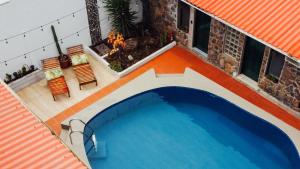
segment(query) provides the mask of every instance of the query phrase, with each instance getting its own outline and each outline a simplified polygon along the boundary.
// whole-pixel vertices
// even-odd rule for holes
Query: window
[[[282,54],[274,50],[271,50],[270,54],[269,59],[268,65],[266,73],[267,77],[274,82],[278,82],[285,60],[285,56]]]
[[[189,28],[190,12],[190,6],[187,4],[179,0],[178,5],[178,28],[186,32],[187,33],[189,32]]]
[[[233,57],[237,58],[241,58],[241,56],[242,52],[238,49],[242,49],[242,47],[239,39],[241,34],[240,32],[230,27],[227,27],[225,40],[224,45],[224,53],[225,53]]]

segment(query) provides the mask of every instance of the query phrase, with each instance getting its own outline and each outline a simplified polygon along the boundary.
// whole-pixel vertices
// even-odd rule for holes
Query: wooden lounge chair
[[[89,63],[88,62],[86,63],[75,65],[73,63],[73,57],[79,56],[85,54],[82,45],[79,45],[75,46],[67,48],[67,50],[68,54],[72,61],[74,71],[79,83],[79,87],[81,91],[81,86],[84,85],[92,83],[95,83],[97,87],[98,84],[92,69]]]
[[[60,76],[60,77],[55,78],[47,81],[48,88],[49,88],[53,97],[54,101],[56,100],[55,96],[63,94],[67,94],[69,98],[70,96],[70,94],[69,89],[65,80],[64,76]],[[57,69],[61,69],[60,64],[58,58],[59,57],[52,57],[54,58],[50,58],[42,60],[42,64],[44,72],[51,70]]]

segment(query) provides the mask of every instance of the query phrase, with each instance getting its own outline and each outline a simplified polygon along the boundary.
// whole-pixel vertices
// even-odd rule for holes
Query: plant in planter
[[[27,75],[35,71],[36,70],[37,70],[34,65],[31,65],[30,67],[26,64],[22,66],[22,68],[15,72],[11,75],[12,74],[6,74],[6,76],[4,80],[7,84],[8,84]]]
[[[163,47],[167,42],[168,35],[167,32],[164,32],[160,34],[160,46]]]
[[[116,70],[116,71],[120,71],[120,69],[124,70],[126,67],[126,61],[124,49],[126,45],[123,35],[120,33],[111,32],[109,35],[107,43],[111,46],[112,46],[112,50],[109,53],[108,57],[112,57],[117,56],[118,60],[118,64],[120,64],[120,66],[115,63],[110,63],[116,65],[118,66],[109,66],[113,69]],[[117,67],[117,70],[113,68],[116,68]]]
[[[31,72],[35,71],[36,69],[34,65],[30,65],[29,70]]]
[[[119,72],[123,71],[123,69],[120,61],[116,60],[114,60],[114,62],[113,60],[109,66],[111,69],[117,71],[115,72]]]
[[[60,66],[65,69],[66,68],[70,67],[71,65],[71,61],[68,55],[62,53],[58,40],[55,30],[54,26],[52,25],[51,24],[51,29],[53,34],[54,40],[59,54],[59,58]]]
[[[27,75],[29,73],[29,69],[27,65],[25,66],[24,64],[21,69],[22,73],[23,76]]]
[[[104,7],[106,8],[106,9],[110,18],[112,18],[112,25],[115,30],[122,33],[126,38],[130,36],[134,33],[134,31],[136,28],[134,21],[137,17],[135,16],[136,14],[136,12],[135,12],[130,9],[130,0],[105,0],[103,1],[105,5]]]
[[[8,83],[12,82],[13,78],[12,79],[12,75],[7,73],[5,76],[4,82],[7,84],[10,84]]]

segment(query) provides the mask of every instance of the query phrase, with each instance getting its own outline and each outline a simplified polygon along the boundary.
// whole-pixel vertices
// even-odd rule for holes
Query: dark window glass
[[[242,66],[242,73],[248,77],[255,81],[258,81],[260,70],[263,58],[265,47],[263,44],[249,37],[247,37],[246,40],[246,44],[245,46],[243,59]]]
[[[178,28],[188,33],[189,29],[190,12],[190,6],[185,3],[181,1],[179,1],[178,4]]]
[[[271,50],[271,51],[268,64],[267,71],[266,73],[271,80],[275,79],[276,83],[277,82],[280,76],[285,60],[285,56],[282,54],[274,50]]]
[[[197,10],[196,14],[195,19],[194,43],[193,42],[194,47],[198,48],[199,49],[203,52],[207,54],[208,52],[208,48],[210,29],[211,17],[206,14],[201,12]]]

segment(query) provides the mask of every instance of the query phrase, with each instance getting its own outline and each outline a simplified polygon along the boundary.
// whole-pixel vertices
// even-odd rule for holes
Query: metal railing
[[[94,136],[94,131],[90,126],[80,119],[71,119],[69,122],[70,131],[69,136],[71,144],[73,145],[73,141],[72,136],[73,133],[79,133],[83,135],[87,139],[84,139],[84,144],[85,148],[86,146],[90,141],[92,143],[91,146],[86,152],[88,154],[90,153],[92,149],[96,150],[96,145],[94,144],[96,144],[92,138],[93,134]],[[91,134],[86,134],[85,132],[77,130],[73,130],[72,126],[72,122],[74,121],[78,121],[80,122],[91,131],[92,131]]]

